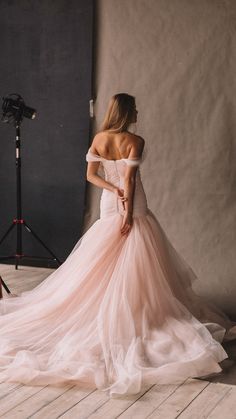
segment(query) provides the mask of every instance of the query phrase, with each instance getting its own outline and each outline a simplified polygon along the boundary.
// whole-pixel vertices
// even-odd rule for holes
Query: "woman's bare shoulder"
[[[129,133],[128,144],[127,143],[128,155],[131,157],[141,157],[144,148],[145,142],[145,141],[141,136],[131,133]]]
[[[100,143],[103,142],[104,138],[104,133],[106,133],[102,131],[97,133],[94,136],[90,146],[91,151],[96,152],[97,152],[96,146],[97,147],[99,147]]]
[[[144,138],[139,135],[134,134],[132,133],[128,133],[127,137],[128,137],[130,141],[134,144],[138,144],[143,145],[145,144],[145,142]]]

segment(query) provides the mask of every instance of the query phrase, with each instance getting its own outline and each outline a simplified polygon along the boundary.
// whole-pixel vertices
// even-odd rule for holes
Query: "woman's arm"
[[[86,175],[87,181],[88,181],[97,186],[101,188],[104,188],[114,193],[120,194],[119,193],[119,188],[111,183],[109,182],[108,182],[99,175],[98,176],[97,172],[99,168],[100,162],[88,162],[87,169],[87,177]]]
[[[124,182],[124,203],[123,203],[125,211],[124,213],[123,220],[121,228],[121,234],[123,235],[129,233],[133,223],[133,203],[135,188],[135,182],[137,167],[127,167],[126,170],[126,174]]]
[[[125,211],[122,224],[121,231],[122,236],[130,231],[133,221],[133,204],[135,188],[136,178],[137,166],[131,166],[127,165],[125,174],[124,183],[124,205]],[[129,154],[129,158],[140,158],[142,154],[145,142],[140,136],[138,141],[136,140]]]
[[[133,203],[135,187],[136,178],[136,174],[138,166],[128,165],[127,165],[125,173],[124,182],[124,197],[128,199],[124,203],[125,207],[125,211],[132,214],[133,212]],[[128,158],[133,159],[140,159],[143,151],[144,145],[144,140],[140,137],[139,136],[139,140],[140,141],[136,140],[132,147],[130,152]]]
[[[133,212],[133,203],[135,187],[135,181],[137,169],[137,167],[127,167],[124,182],[124,196],[126,199],[124,203],[124,207],[126,212],[132,214]]]

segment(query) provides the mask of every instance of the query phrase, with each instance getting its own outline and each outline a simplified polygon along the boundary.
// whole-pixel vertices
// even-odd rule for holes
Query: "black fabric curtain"
[[[79,238],[82,230],[86,186],[85,175],[86,166],[85,155],[89,142],[89,101],[91,97],[92,54],[93,30],[93,0],[60,0],[49,2],[45,0],[37,1],[33,0],[21,1],[14,0],[10,2],[0,1],[0,35],[1,59],[0,97],[16,92],[20,94],[28,105],[37,109],[37,115],[35,120],[24,119],[21,126],[22,188],[22,197],[23,217],[53,252],[63,261]],[[0,240],[16,215],[15,134],[14,125],[0,124]],[[23,253],[36,256],[50,256],[34,238],[25,230],[23,234]],[[0,255],[13,255],[16,250],[16,230],[14,229],[0,247]],[[26,265],[50,266],[47,262],[25,261]]]

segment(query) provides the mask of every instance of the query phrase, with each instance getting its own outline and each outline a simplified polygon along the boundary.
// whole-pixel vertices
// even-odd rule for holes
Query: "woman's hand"
[[[116,194],[117,198],[121,200],[122,201],[123,209],[125,209],[125,207],[124,202],[127,201],[127,198],[124,197],[124,190],[118,187],[115,187],[114,192]]]
[[[121,227],[121,233],[122,235],[127,234],[129,233],[132,227],[133,221],[133,215],[129,212],[125,212],[123,218],[122,226]]]
[[[133,222],[133,217],[132,213],[125,210],[125,208],[124,202],[128,200],[126,199],[128,198],[124,197],[124,190],[120,188],[116,187],[115,186],[114,193],[116,194],[117,198],[121,200],[123,205],[123,208],[125,211],[123,216],[123,220],[121,228],[121,234],[123,235],[128,234],[131,229]]]

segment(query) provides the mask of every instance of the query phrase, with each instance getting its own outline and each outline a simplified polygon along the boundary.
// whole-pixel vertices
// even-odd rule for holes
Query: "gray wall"
[[[136,96],[138,112],[137,133],[145,137],[147,155],[142,167],[142,176],[150,208],[154,212],[174,246],[185,258],[198,275],[199,280],[196,284],[196,292],[206,296],[230,314],[236,315],[235,307],[236,289],[236,166],[235,63],[236,46],[235,31],[236,3],[232,0],[97,0],[96,69],[95,87],[96,103],[96,119],[94,125],[94,133],[103,117],[110,96],[119,92],[128,92]],[[99,197],[101,191],[93,186],[89,188],[85,231],[99,215]]]
[[[93,0],[60,0],[54,1],[40,0],[0,1],[0,35],[1,59],[0,96],[15,92],[20,93],[28,105],[37,108],[37,116],[34,121],[24,120],[22,126],[22,160],[23,216],[29,224],[55,253],[63,261],[79,238],[83,221],[86,163],[84,157],[89,141],[89,101],[91,93],[93,19]],[[13,126],[0,124],[0,144],[1,148],[0,159],[0,237],[16,215],[15,206],[15,150],[14,145],[15,131]],[[23,252],[32,255],[49,256],[35,240],[25,233]],[[0,248],[0,255],[15,253],[15,231]]]

